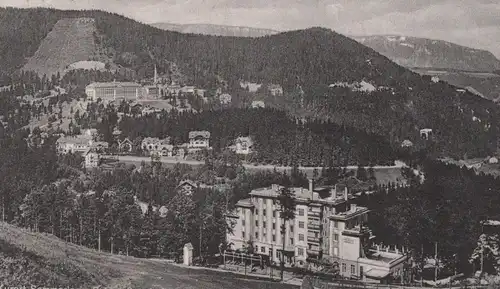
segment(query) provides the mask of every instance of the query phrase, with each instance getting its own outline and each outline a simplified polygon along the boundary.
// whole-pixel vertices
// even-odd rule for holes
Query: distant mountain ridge
[[[279,33],[279,31],[268,29],[255,28],[251,27],[233,26],[224,25],[206,24],[185,24],[163,23],[152,23],[151,26],[164,30],[177,31],[175,32],[219,36],[251,37],[260,37]]]
[[[421,68],[435,68],[468,71],[492,71],[500,69],[500,61],[491,52],[484,50],[471,48],[452,43],[447,41],[395,35],[374,35],[372,36],[349,36],[360,43],[371,48],[402,66],[410,68],[416,67]]]

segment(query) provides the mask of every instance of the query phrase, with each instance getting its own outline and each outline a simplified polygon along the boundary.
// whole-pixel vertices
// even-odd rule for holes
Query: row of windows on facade
[[[356,269],[355,265],[350,265],[350,267],[351,275],[355,275],[356,273]],[[345,273],[347,270],[347,265],[344,263],[342,263],[341,268],[343,273]],[[361,266],[360,266],[360,273],[361,275],[363,271],[363,267]]]
[[[305,228],[305,222],[303,221],[299,221],[299,228],[301,229]],[[274,218],[272,224],[272,230],[276,229],[276,225],[275,220]],[[266,221],[262,221],[263,228],[267,228],[267,224]],[[332,223],[334,224],[334,228],[338,228],[338,223],[339,222],[335,221]],[[255,220],[255,226],[258,227],[259,227],[259,220]],[[290,225],[290,232],[292,232],[293,234],[294,226],[292,225]],[[245,227],[246,221],[245,223],[245,219],[242,219],[242,226]],[[314,225],[320,225],[313,222],[310,223]],[[325,224],[327,220],[325,218],[324,222]]]
[[[301,229],[305,227],[305,222],[303,221],[299,221],[299,228],[301,228]],[[338,222],[336,221],[334,221],[334,228],[338,228]],[[259,220],[255,220],[255,226],[258,227],[259,227]],[[273,219],[272,227],[275,229],[275,219]],[[265,227],[266,229],[266,221],[262,221],[264,229]],[[242,226],[245,226],[245,219],[242,219]],[[290,228],[290,232],[293,232],[293,225],[291,225]],[[319,224],[312,222],[310,223],[314,225],[319,225]],[[324,223],[326,223],[326,219],[325,218]]]
[[[339,234],[335,233],[334,235],[333,233],[333,240],[336,242],[338,242],[339,238]],[[299,241],[304,241],[304,234],[299,234]],[[273,234],[272,237],[272,242],[276,242],[276,235]],[[258,239],[259,239],[259,232],[255,232],[255,238]],[[267,238],[267,236],[265,232],[263,232],[263,239],[266,240]],[[309,236],[312,238],[318,238],[318,233],[315,233],[315,236]],[[246,235],[245,236],[245,231],[242,231],[242,238],[244,239]],[[290,244],[293,245],[293,242],[294,238],[290,238]],[[327,233],[323,232],[323,236],[326,236],[326,234]]]
[[[304,241],[305,239],[304,235],[303,234],[299,234],[299,241]],[[272,242],[276,242],[276,235],[273,234],[272,237]],[[241,231],[243,240],[246,236],[245,231]],[[264,232],[263,234],[263,237],[264,241],[267,241],[267,236]],[[290,245],[293,245],[294,243],[294,238],[290,238]],[[259,232],[255,232],[255,238],[258,239],[259,239]]]
[[[305,212],[304,209],[298,209],[298,216],[304,216]],[[262,211],[262,215],[265,216],[266,216],[267,212],[266,208],[264,207]],[[254,211],[255,216],[256,215],[259,215],[259,210],[257,207]],[[276,212],[274,209],[272,213],[273,217],[276,217]]]
[[[303,248],[297,248],[297,252],[299,256],[304,256],[304,255],[305,252]],[[267,253],[266,248],[265,246],[261,246],[260,249],[261,249],[260,252],[263,253]],[[276,258],[280,258],[281,256],[281,252],[276,250],[275,253]],[[255,252],[258,252],[259,247],[256,244],[255,247]],[[272,253],[271,250],[269,250],[270,252],[268,253]]]
[[[304,209],[298,209],[298,216],[304,216],[305,212],[304,213]],[[264,208],[261,215],[265,217],[267,215],[267,211],[264,206]],[[274,217],[275,219],[276,215],[277,215],[275,210],[273,210],[272,213],[272,217]],[[256,208],[254,212],[255,215],[259,215],[259,210]],[[338,228],[338,223],[336,222],[334,222],[335,227]],[[325,224],[327,221],[326,217],[323,221]]]
[[[298,215],[300,216],[304,216],[305,212],[305,210],[303,209],[298,209]],[[325,210],[325,212],[333,212],[334,210],[334,208],[330,207],[326,207]],[[263,213],[264,217],[266,213],[266,206],[267,205],[263,204]],[[254,212],[257,216],[259,213],[259,209],[255,207]],[[279,205],[279,201],[275,200],[273,200],[273,205]]]

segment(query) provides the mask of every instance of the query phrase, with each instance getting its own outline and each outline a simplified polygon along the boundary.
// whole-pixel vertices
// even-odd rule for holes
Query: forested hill
[[[244,92],[238,91],[241,80],[263,83],[281,84],[285,94],[277,99],[284,110],[329,119],[346,126],[354,126],[399,142],[407,138],[415,142],[420,128],[434,129],[437,153],[458,157],[490,154],[495,148],[498,125],[499,108],[491,102],[468,93],[460,93],[446,83],[432,83],[429,77],[422,77],[392,62],[387,58],[351,39],[327,29],[317,28],[288,32],[257,38],[222,37],[187,34],[161,30],[118,15],[99,11],[61,11],[45,9],[0,9],[0,54],[9,56],[0,63],[4,72],[10,72],[22,66],[26,58],[32,55],[41,41],[59,19],[71,17],[94,17],[96,29],[95,41],[114,63],[133,69],[139,77],[152,74],[153,64],[156,64],[160,73],[169,74],[173,62],[184,75],[187,83],[210,89],[222,86],[233,95]],[[363,80],[381,89],[372,93],[352,91],[348,89],[328,89],[330,84],[340,82],[358,82]]]
[[[356,41],[326,29],[318,28],[283,33],[276,35],[257,38],[220,37],[178,33],[171,31],[164,31],[121,16],[100,11],[65,11],[45,9],[26,9],[0,8],[0,34],[2,71],[8,72],[21,67],[27,57],[32,56],[43,39],[60,19],[71,17],[87,17],[94,18],[100,35],[96,35],[99,44],[108,49],[115,62],[136,68],[157,62],[160,72],[166,69],[167,62],[175,62],[192,81],[202,86],[207,86],[217,75],[228,81],[235,80],[264,81],[272,83],[279,83],[286,87],[294,87],[298,84],[328,84],[338,81],[356,81],[364,78],[388,85],[399,79],[415,78],[415,75],[398,66],[369,48],[359,45]]]

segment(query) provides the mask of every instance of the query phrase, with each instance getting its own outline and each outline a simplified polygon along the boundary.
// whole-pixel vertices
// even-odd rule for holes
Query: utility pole
[[[272,266],[274,255],[274,247],[273,243],[271,244],[270,259],[269,263],[270,267],[270,278],[273,279],[273,266]]]
[[[424,264],[424,246],[422,242],[421,247],[421,261],[420,266],[421,268],[420,269],[421,273],[420,280],[421,278],[420,283],[421,287],[423,287],[423,280]]]
[[[282,236],[282,250],[280,258],[280,269],[281,267],[280,278],[283,283],[284,277],[284,257],[286,238],[286,223],[284,219],[283,218],[283,223],[281,224]]]
[[[203,221],[200,225],[199,238],[199,248],[200,258],[200,262],[202,259],[202,233]]]
[[[481,249],[481,266],[480,271],[481,269],[481,275],[483,272],[484,256],[484,244]]]
[[[438,269],[438,244],[439,243],[435,242],[435,281],[434,279],[435,283],[437,281]]]

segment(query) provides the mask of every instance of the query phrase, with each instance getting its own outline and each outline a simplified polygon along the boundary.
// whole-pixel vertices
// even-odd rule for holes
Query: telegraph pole
[[[439,243],[435,242],[435,281],[434,279],[435,283],[437,281],[438,269],[438,244]]]
[[[420,265],[421,269],[420,267],[421,274],[420,279],[421,287],[423,287],[423,281],[424,265],[424,246],[422,242],[421,247],[421,261]]]

